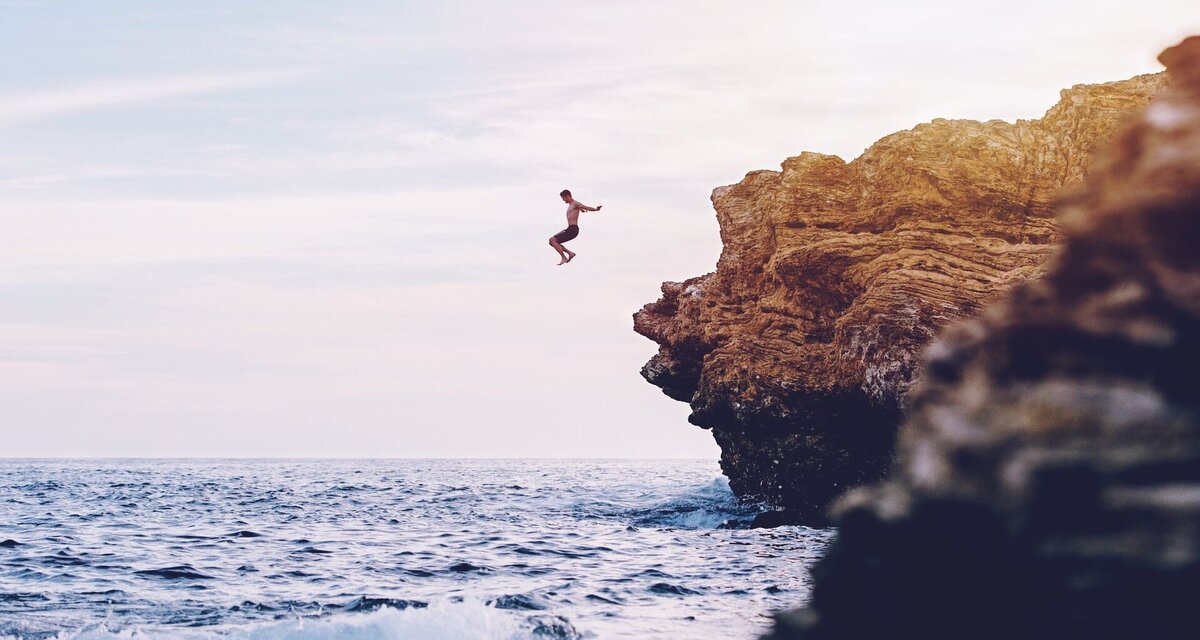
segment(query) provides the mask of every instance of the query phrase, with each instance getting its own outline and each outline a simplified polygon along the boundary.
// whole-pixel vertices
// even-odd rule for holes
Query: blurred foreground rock
[[[1043,278],[1022,284],[973,320],[947,330],[929,350],[921,384],[910,397],[909,418],[901,430],[897,466],[882,487],[854,492],[840,503],[840,536],[814,573],[815,587],[809,608],[780,615],[772,638],[1154,638],[1200,638],[1195,609],[1200,590],[1200,303],[1200,38],[1193,37],[1161,54],[1171,85],[1097,156],[1085,187],[1065,195],[1059,207],[1065,243]]]

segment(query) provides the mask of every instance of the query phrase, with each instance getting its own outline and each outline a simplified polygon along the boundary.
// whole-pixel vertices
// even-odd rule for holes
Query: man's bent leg
[[[565,252],[565,249],[553,235],[549,240],[549,244],[557,251],[561,258],[559,265],[566,263],[569,260]]]

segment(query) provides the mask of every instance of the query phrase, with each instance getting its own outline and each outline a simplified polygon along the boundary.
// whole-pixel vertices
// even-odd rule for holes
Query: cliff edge
[[[908,393],[917,379],[917,355],[943,325],[974,315],[981,306],[1015,284],[1039,275],[1060,236],[1052,205],[1057,192],[1087,175],[1091,147],[1109,138],[1128,113],[1142,107],[1165,83],[1160,73],[1112,83],[1076,86],[1062,92],[1060,101],[1039,120],[1001,121],[937,120],[882,138],[849,164],[834,156],[806,152],[783,162],[782,171],[754,171],[738,184],[716,189],[712,195],[724,247],[714,273],[662,286],[663,297],[634,314],[634,330],[660,344],[659,352],[644,367],[641,374],[675,400],[691,403],[691,423],[711,429],[722,450],[721,467],[738,495],[770,500],[784,508],[782,521],[822,525],[831,501],[847,488],[881,481],[888,471]]]

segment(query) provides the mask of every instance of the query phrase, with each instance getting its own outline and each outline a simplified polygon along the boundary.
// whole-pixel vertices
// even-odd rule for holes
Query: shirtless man
[[[559,194],[563,201],[569,205],[566,214],[568,227],[550,238],[549,243],[559,254],[561,259],[559,263],[560,266],[569,262],[577,255],[564,247],[563,243],[575,238],[579,234],[578,219],[580,211],[599,211],[603,206],[591,207],[574,200],[569,190],[564,190]]]

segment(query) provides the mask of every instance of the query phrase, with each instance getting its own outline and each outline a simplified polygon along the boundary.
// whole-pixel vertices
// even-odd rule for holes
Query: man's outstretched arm
[[[585,205],[582,203],[578,203],[583,210],[591,212],[594,211],[599,211],[603,205],[600,205],[596,207],[592,207]]]

